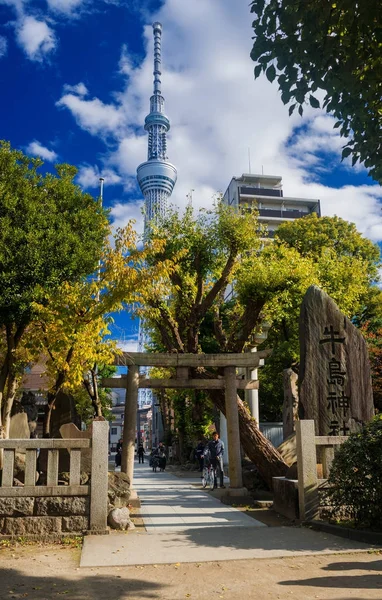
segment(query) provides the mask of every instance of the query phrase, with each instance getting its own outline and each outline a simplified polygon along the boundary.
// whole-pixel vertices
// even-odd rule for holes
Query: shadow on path
[[[283,586],[307,586],[319,588],[362,589],[382,589],[382,575],[366,573],[367,574],[356,574],[344,573],[347,571],[357,570],[358,571],[377,571],[382,574],[382,560],[378,560],[373,562],[338,562],[329,564],[321,569],[325,571],[343,571],[343,574],[330,576],[326,574],[321,577],[316,577],[308,579],[279,581],[279,584]]]
[[[377,571],[382,574],[382,560],[377,560],[373,562],[365,562],[360,564],[360,562],[342,562],[332,563],[324,567],[323,566],[323,570],[331,571],[354,570]]]
[[[131,598],[153,599],[163,597],[158,592],[167,586],[135,578],[123,579],[119,576],[111,575],[102,576],[98,575],[86,575],[73,572],[73,579],[56,576],[28,576],[16,569],[0,569],[0,580],[1,584],[0,599],[9,599],[48,600],[55,598],[65,597],[71,600],[123,600]]]

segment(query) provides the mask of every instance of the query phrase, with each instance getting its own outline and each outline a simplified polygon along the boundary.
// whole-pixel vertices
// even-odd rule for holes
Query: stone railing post
[[[319,508],[316,453],[315,434],[315,425],[313,420],[302,420],[296,422],[296,436],[297,458],[298,482],[299,506],[300,520],[311,520],[317,517]]]
[[[109,427],[107,421],[93,421],[92,428],[92,452],[90,502],[90,532],[99,533],[106,533],[107,529],[108,499],[108,435]]]

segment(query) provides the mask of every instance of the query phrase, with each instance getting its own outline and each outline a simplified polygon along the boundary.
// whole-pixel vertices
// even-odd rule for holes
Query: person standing
[[[122,443],[123,441],[121,437],[118,442],[116,447],[115,464],[116,467],[120,467],[121,466],[122,448]]]
[[[196,448],[194,452],[195,458],[198,462],[199,466],[199,472],[203,471],[204,461],[203,455],[205,447],[205,445],[202,440],[199,440],[199,441]]]
[[[209,449],[211,463],[214,469],[214,488],[217,488],[217,472],[219,472],[219,478],[220,488],[225,488],[224,481],[223,459],[224,453],[224,445],[223,441],[219,438],[219,434],[215,431],[213,434],[213,438],[208,444],[208,451]]]
[[[140,465],[141,461],[143,465],[144,461],[144,448],[142,443],[140,443],[138,447],[138,452],[137,450],[139,463]]]

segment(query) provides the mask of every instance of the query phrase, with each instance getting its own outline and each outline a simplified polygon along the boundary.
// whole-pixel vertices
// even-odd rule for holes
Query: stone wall
[[[89,529],[89,518],[90,506],[89,497],[67,497],[0,497],[0,535],[15,536],[24,536],[35,535],[42,536],[66,534],[79,534]]]

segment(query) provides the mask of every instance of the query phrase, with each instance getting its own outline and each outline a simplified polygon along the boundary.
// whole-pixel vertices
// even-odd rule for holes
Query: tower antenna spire
[[[154,73],[153,71],[154,79],[154,94],[161,94],[161,45],[162,27],[161,23],[157,22],[153,24],[154,44]]]
[[[164,111],[164,100],[161,89],[161,73],[162,58],[161,54],[162,24],[156,21],[153,25],[154,47],[154,85],[153,94],[150,99],[150,111],[145,120],[145,129],[148,133],[148,148],[147,161],[137,167],[137,177],[140,188],[145,199],[145,232],[147,232],[151,222],[154,222],[165,215],[168,199],[171,195],[177,179],[177,172],[175,166],[167,160],[167,133],[170,128],[170,122]]]

